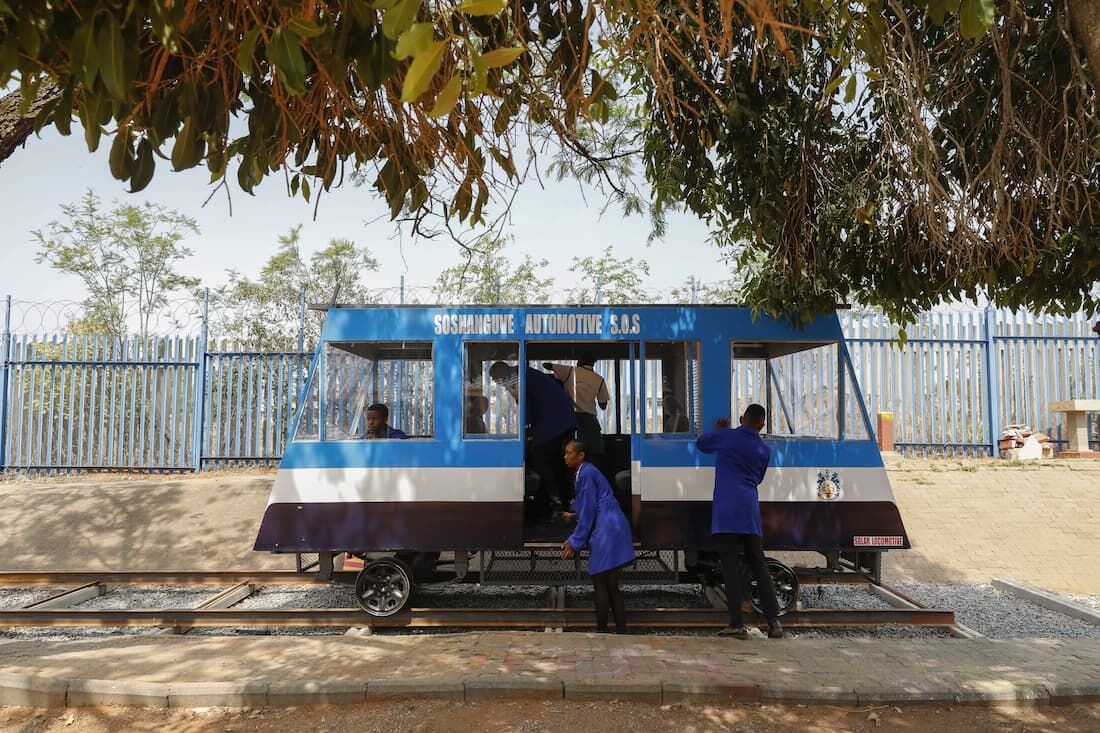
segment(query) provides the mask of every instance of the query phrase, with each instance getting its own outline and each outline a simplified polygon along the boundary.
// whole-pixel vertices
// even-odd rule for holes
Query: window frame
[[[329,384],[329,363],[328,352],[338,344],[356,344],[391,345],[409,348],[427,348],[429,356],[425,359],[408,359],[403,361],[423,361],[433,365],[431,377],[428,381],[430,392],[430,419],[427,423],[430,433],[410,435],[406,432],[406,438],[383,438],[371,442],[390,443],[413,441],[426,442],[439,440],[436,428],[437,398],[436,394],[434,361],[437,351],[437,344],[429,339],[355,339],[341,338],[324,340],[320,345],[319,376],[319,408],[318,412],[319,428],[316,442],[327,443],[357,443],[367,440],[359,435],[352,437],[330,438],[326,436],[328,429],[326,403],[326,396]],[[366,409],[372,402],[385,402],[376,398],[364,402],[363,411],[358,422],[365,421]],[[376,365],[379,360],[359,357]],[[394,413],[392,407],[387,403],[390,408],[390,418]]]

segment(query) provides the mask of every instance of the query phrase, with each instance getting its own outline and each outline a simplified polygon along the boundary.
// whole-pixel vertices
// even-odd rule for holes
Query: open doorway
[[[577,437],[587,444],[587,459],[607,478],[628,520],[632,513],[630,478],[634,393],[631,373],[633,356],[638,350],[626,342],[529,342],[526,346],[527,367],[540,375],[527,374],[543,386],[562,391],[573,404],[574,416],[579,425],[566,437]],[[561,511],[551,512],[548,517],[541,509],[549,494],[555,494],[566,512],[573,497],[573,478],[565,467],[562,456],[564,440],[550,446],[535,444],[536,426],[528,424],[525,447],[525,472],[527,476],[527,515],[524,536],[528,542],[561,542],[571,533],[573,525],[561,519]]]

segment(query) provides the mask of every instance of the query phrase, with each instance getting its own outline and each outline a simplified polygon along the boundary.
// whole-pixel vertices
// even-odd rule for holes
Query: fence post
[[[991,450],[991,456],[995,458],[999,457],[998,443],[1001,429],[1000,422],[1000,392],[995,334],[996,320],[996,311],[988,306],[984,314],[985,354],[987,420],[988,438]]]
[[[300,290],[300,306],[299,319],[298,342],[298,352],[301,353],[304,351],[304,335],[306,312],[306,300],[305,289],[303,286]]]
[[[0,363],[0,478],[6,472],[6,454],[8,411],[8,386],[11,337],[10,328],[11,306],[11,295],[6,296],[5,315],[3,334],[3,359]]]
[[[399,303],[404,306],[405,302],[405,276],[401,274],[400,278],[399,295]]]
[[[201,472],[205,429],[204,420],[205,406],[206,365],[208,345],[208,307],[209,293],[208,288],[204,288],[202,310],[202,320],[199,342],[196,355],[196,371],[193,410],[193,441],[192,468],[195,473]]]
[[[306,309],[305,287],[301,287],[300,294],[299,330],[298,332],[297,353],[295,360],[295,365],[296,374],[294,383],[297,388],[297,392],[293,389],[287,389],[287,419],[283,451],[290,439],[294,421],[294,407],[298,395],[304,387],[303,380],[303,368],[304,336]]]

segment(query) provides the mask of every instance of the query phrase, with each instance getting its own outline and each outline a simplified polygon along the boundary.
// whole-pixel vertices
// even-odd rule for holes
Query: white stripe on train
[[[523,469],[519,467],[491,468],[383,467],[361,468],[323,468],[279,469],[267,504],[329,502],[419,502],[442,501],[482,502],[510,502],[523,501]],[[819,496],[819,473],[836,474],[841,495],[831,501],[895,501],[884,468],[801,468],[769,468],[761,487],[760,496],[763,501],[827,501]],[[647,501],[710,501],[713,491],[714,469],[683,467],[661,468],[643,467],[632,461],[632,491]]]

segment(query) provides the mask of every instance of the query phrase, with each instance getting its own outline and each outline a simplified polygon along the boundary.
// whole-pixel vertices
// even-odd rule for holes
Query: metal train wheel
[[[357,602],[366,613],[378,617],[386,617],[397,613],[405,607],[411,596],[413,585],[413,575],[404,563],[394,558],[385,558],[370,562],[358,574],[355,583],[355,594]]]
[[[781,616],[795,609],[799,598],[799,582],[796,574],[792,568],[773,558],[764,558],[772,580],[772,584],[775,591],[779,612]],[[751,605],[756,612],[762,613],[762,607],[758,590],[758,585],[748,568],[742,569],[750,579],[748,583],[747,595]]]

